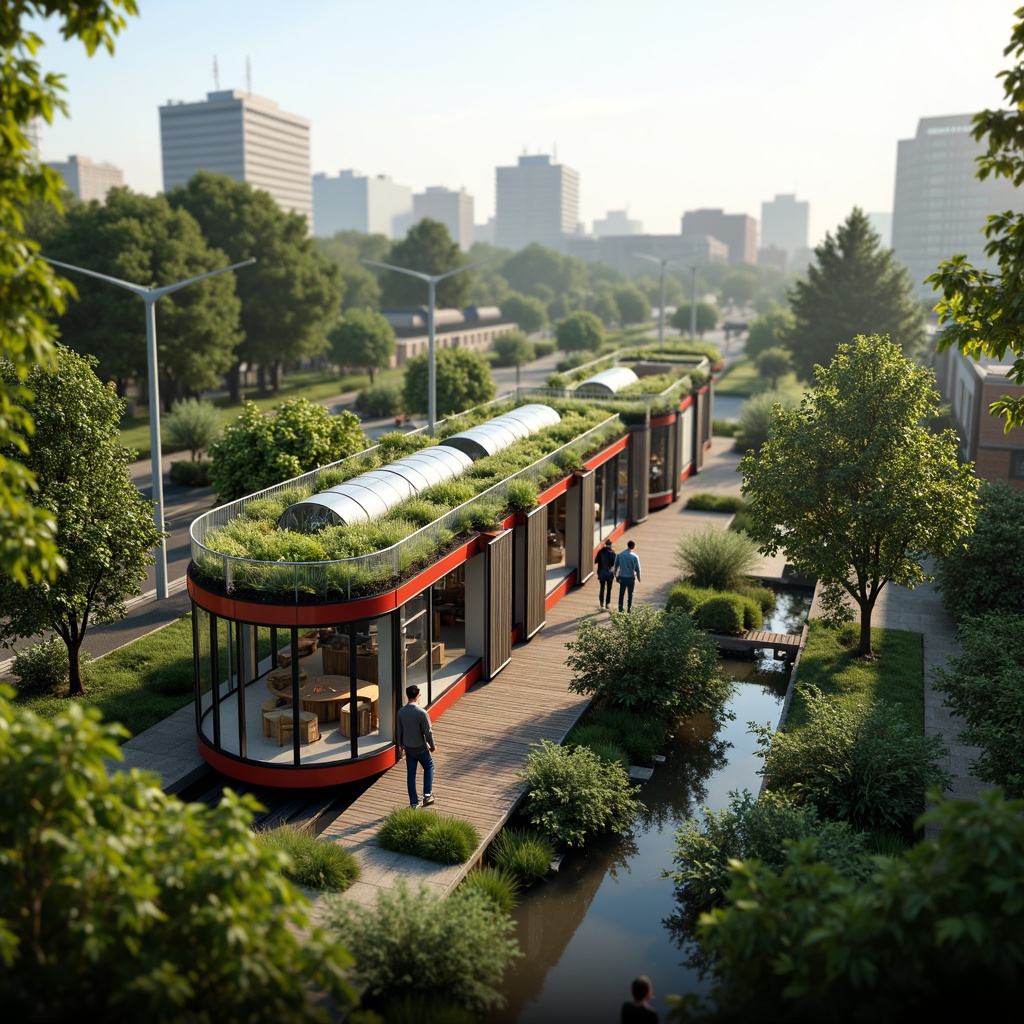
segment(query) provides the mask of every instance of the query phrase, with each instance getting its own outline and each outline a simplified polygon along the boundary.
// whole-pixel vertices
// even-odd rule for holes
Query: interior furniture
[[[373,731],[373,720],[372,702],[369,697],[357,697],[355,721],[356,730],[353,734],[352,723],[351,702],[346,702],[340,705],[339,726],[342,734],[351,738],[355,735],[365,735]]]
[[[315,677],[313,683],[300,692],[300,699],[303,707],[311,707],[318,702],[324,708],[325,720],[340,720],[341,713],[347,710],[350,695],[350,678],[336,675],[322,675]],[[379,685],[357,678],[357,698],[366,698],[370,701],[371,715],[371,729],[377,729],[379,724]]]
[[[295,717],[298,713],[299,723],[300,742],[308,744],[320,739],[318,715],[308,711],[296,711],[292,709],[286,709],[280,712],[270,712],[271,716],[276,715],[273,721],[279,747],[291,740]]]

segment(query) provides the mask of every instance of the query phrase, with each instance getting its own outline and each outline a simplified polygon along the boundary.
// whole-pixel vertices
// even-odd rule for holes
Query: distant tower
[[[94,163],[89,157],[71,155],[66,162],[51,161],[47,164],[61,175],[67,188],[81,201],[86,202],[94,199],[104,205],[108,189],[125,184],[122,169],[108,163]]]
[[[413,195],[413,219],[414,223],[427,217],[445,224],[451,237],[464,250],[468,250],[474,242],[474,199],[463,189],[457,192],[438,186],[430,186],[425,192]]]
[[[220,173],[268,192],[283,209],[305,215],[312,230],[312,184],[310,164],[310,121],[282,111],[274,101],[237,90],[210,92],[205,101],[191,103],[179,102],[160,107],[160,120],[164,191],[186,184],[200,169]]]
[[[784,251],[788,255],[807,248],[808,242],[809,212],[809,203],[805,201],[797,201],[795,194],[776,194],[774,201],[762,202],[761,235],[760,248],[765,249],[776,248]]]
[[[553,162],[548,155],[520,156],[516,167],[496,167],[496,194],[495,245],[516,250],[534,242],[559,250],[564,249],[566,237],[577,233],[579,220],[579,175],[574,169]]]

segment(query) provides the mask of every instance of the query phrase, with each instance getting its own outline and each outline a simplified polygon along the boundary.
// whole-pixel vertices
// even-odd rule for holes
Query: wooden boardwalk
[[[514,646],[511,663],[490,682],[477,684],[435,723],[435,805],[421,813],[449,813],[473,823],[482,838],[481,846],[466,865],[446,866],[383,850],[376,839],[380,825],[393,809],[408,806],[404,761],[389,769],[331,825],[322,833],[320,838],[341,843],[352,852],[360,866],[361,878],[344,895],[365,905],[375,904],[378,894],[404,880],[412,886],[422,883],[440,895],[450,892],[481,857],[489,842],[511,816],[525,788],[518,775],[532,746],[546,739],[560,743],[586,709],[590,698],[569,692],[570,672],[565,663],[565,643],[575,637],[579,622],[588,617],[607,620],[607,614],[597,608],[597,577],[569,593],[548,614],[546,627],[529,642]],[[684,510],[681,502],[655,512],[615,544],[618,551],[632,538],[642,565],[642,579],[636,588],[635,599],[664,607],[668,589],[679,577],[671,554],[682,535],[713,522],[725,528],[732,517]],[[686,484],[685,492],[739,493],[738,461],[728,439],[716,439],[714,452],[700,475]],[[781,578],[782,562],[766,558],[759,575]]]
[[[768,648],[773,649],[775,659],[793,661],[801,648],[804,638],[800,635],[776,633],[762,630],[748,630],[739,635],[710,633],[706,634],[717,643],[720,651],[733,652],[745,652]]]

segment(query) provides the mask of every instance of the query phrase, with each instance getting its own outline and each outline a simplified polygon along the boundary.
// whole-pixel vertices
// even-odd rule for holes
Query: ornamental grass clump
[[[501,911],[509,914],[519,901],[521,882],[513,873],[501,867],[493,866],[484,866],[471,871],[462,882],[460,887],[478,889],[490,898]]]
[[[359,876],[359,868],[350,852],[338,844],[316,838],[309,830],[286,824],[269,831],[257,831],[257,838],[263,844],[285,852],[290,857],[291,865],[283,869],[284,876],[296,884],[319,891],[344,892]]]
[[[475,828],[469,823],[453,816],[421,812],[420,808],[404,807],[392,811],[381,825],[378,835],[381,846],[389,850],[446,864],[465,863],[480,844],[480,838]]]
[[[756,542],[745,534],[724,530],[710,524],[705,528],[686,535],[678,544],[675,551],[674,563],[682,572],[687,581],[695,586],[723,591],[733,589],[759,566],[761,558]]]
[[[516,880],[519,885],[527,887],[549,875],[551,863],[555,856],[555,849],[545,836],[535,830],[504,828],[493,839],[488,849],[488,854],[498,868]]]

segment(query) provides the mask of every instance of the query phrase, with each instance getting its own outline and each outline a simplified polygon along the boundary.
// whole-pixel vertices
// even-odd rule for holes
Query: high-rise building
[[[564,165],[552,163],[548,155],[520,156],[516,167],[496,167],[496,189],[495,244],[500,247],[518,250],[533,242],[561,250],[567,237],[578,232],[579,174]]]
[[[891,212],[870,212],[866,214],[873,230],[879,235],[881,247],[887,249],[892,248],[892,228],[893,216]]]
[[[760,247],[765,250],[774,248],[784,251],[788,256],[798,251],[806,249],[808,245],[809,203],[805,201],[797,201],[795,194],[777,194],[773,201],[762,202],[761,234]]]
[[[728,247],[718,239],[707,236],[697,236],[633,234],[601,237],[573,236],[566,240],[566,254],[590,262],[603,262],[628,275],[657,274],[658,268],[637,254],[642,253],[660,259],[672,259],[677,269],[717,262],[725,263],[728,259]]]
[[[413,200],[411,188],[396,183],[387,175],[367,176],[356,170],[345,169],[334,179],[320,172],[313,177],[314,234],[319,237],[330,237],[342,230],[353,230],[365,233],[382,234],[391,239],[403,238],[413,222]]]
[[[755,263],[757,254],[757,220],[745,214],[726,214],[720,209],[701,209],[694,211],[685,211],[682,220],[682,236],[709,235],[726,244],[729,250],[729,260],[730,264]]]
[[[937,294],[924,279],[936,271],[940,263],[962,253],[977,268],[994,269],[994,263],[983,253],[986,242],[984,231],[988,215],[1009,210],[1024,212],[1024,200],[1010,179],[993,177],[978,181],[976,158],[983,150],[983,145],[971,136],[972,114],[921,118],[915,138],[898,141],[896,180],[892,220],[892,245],[896,258],[908,268],[917,294],[923,301],[937,301]]]
[[[186,184],[200,169],[223,174],[269,193],[282,209],[304,215],[312,228],[313,213],[310,156],[310,121],[282,111],[274,101],[237,90],[209,92],[205,101],[191,103],[179,101],[160,107],[161,140],[164,191]]]
[[[457,192],[441,186],[430,186],[425,192],[413,195],[413,219],[414,223],[424,218],[430,218],[445,224],[452,239],[458,243],[463,250],[467,250],[472,246],[474,239],[474,199],[463,189]]]
[[[90,158],[83,156],[71,155],[66,162],[51,161],[47,164],[61,175],[67,188],[81,201],[86,202],[94,199],[103,204],[109,189],[124,184],[124,175],[121,169],[109,163],[94,163]]]
[[[595,219],[593,223],[593,234],[599,238],[617,236],[640,235],[643,231],[643,225],[641,221],[628,218],[628,210],[609,210],[603,220]]]

